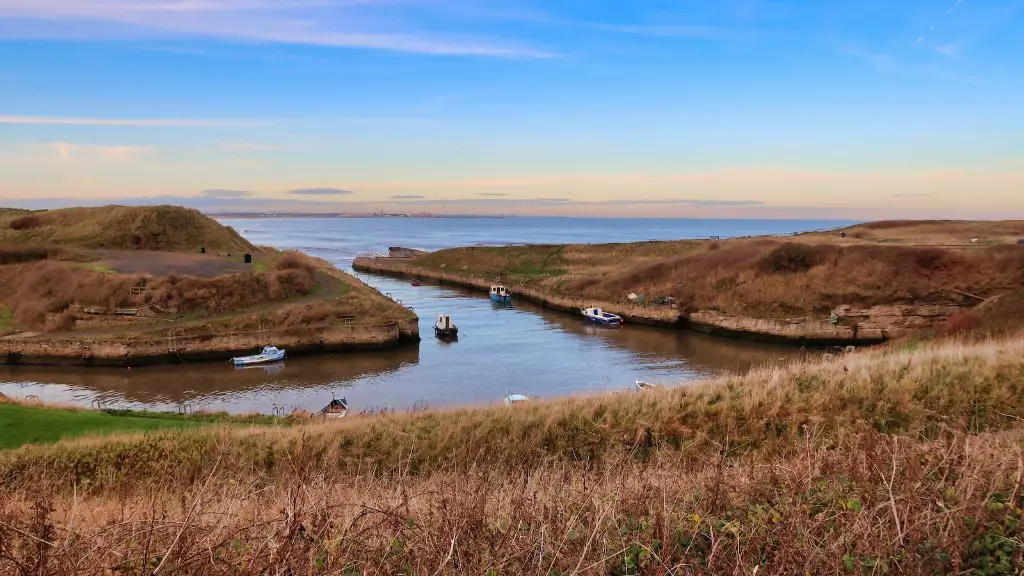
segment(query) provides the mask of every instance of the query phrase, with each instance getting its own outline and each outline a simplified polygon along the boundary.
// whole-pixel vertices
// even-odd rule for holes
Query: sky
[[[1024,6],[1024,0],[717,0],[0,0],[0,206],[36,208],[72,205],[171,203],[218,211],[391,212],[586,216],[768,218],[1024,218]]]

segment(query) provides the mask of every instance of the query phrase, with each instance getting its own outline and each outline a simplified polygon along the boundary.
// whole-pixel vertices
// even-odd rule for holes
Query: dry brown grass
[[[0,244],[52,244],[70,247],[92,249],[196,250],[201,245],[212,251],[236,252],[253,251],[255,247],[230,228],[225,227],[195,210],[170,206],[138,207],[108,206],[97,208],[74,208],[34,212],[30,214],[14,211],[0,212]]]
[[[18,231],[31,230],[42,226],[42,220],[38,216],[30,215],[15,218],[9,222],[9,226],[11,230]]]
[[[7,246],[0,246],[0,266],[32,262],[60,257],[64,252],[61,248],[49,246],[21,246],[9,245]]]
[[[149,305],[171,312],[197,312],[212,314],[241,310],[311,294],[316,286],[316,269],[296,256],[286,256],[278,268],[267,272],[227,275],[209,279],[192,277],[166,277],[153,279],[144,276],[102,273],[61,262],[47,261],[0,267],[0,303],[7,303],[14,311],[18,325],[31,328],[57,330],[73,325],[72,316],[65,314],[47,321],[47,314],[62,314],[71,306],[101,307],[108,309]],[[132,295],[131,287],[149,288],[147,293]]]
[[[762,370],[749,376],[657,393],[543,402],[515,409],[471,409],[282,428],[196,430],[78,441],[0,456],[0,545],[0,570],[57,573],[91,570],[137,573],[398,574],[752,574],[1012,574],[1021,569],[1022,441],[1024,342],[1018,339],[856,355],[834,362]]]
[[[556,294],[610,302],[623,301],[629,293],[643,294],[647,300],[670,296],[678,298],[686,311],[709,310],[756,318],[825,317],[839,305],[938,304],[976,305],[979,301],[963,292],[984,298],[1024,291],[1024,247],[1012,245],[957,247],[889,245],[811,234],[788,239],[759,238],[706,242],[693,241],[627,244],[448,249],[412,260],[413,265],[543,288]],[[903,224],[886,230],[904,230]]]

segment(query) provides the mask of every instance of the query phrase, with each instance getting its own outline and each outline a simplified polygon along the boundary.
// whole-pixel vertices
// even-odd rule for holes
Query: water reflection
[[[222,363],[201,363],[173,366],[121,369],[54,367],[0,367],[0,392],[20,398],[32,393],[50,401],[80,403],[98,400],[107,404],[163,408],[185,404],[237,412],[252,410],[261,412],[269,404],[289,404],[308,409],[318,407],[319,399],[312,393],[308,405],[303,400],[303,391],[329,393],[381,378],[419,362],[419,347],[411,346],[385,352],[299,358],[271,365],[236,368]],[[261,395],[270,401],[251,401]]]

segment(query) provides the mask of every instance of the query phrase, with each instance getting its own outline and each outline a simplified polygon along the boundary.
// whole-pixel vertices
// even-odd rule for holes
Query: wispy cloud
[[[306,188],[302,189],[296,189],[287,191],[287,194],[291,195],[306,196],[333,196],[354,194],[354,192],[352,191],[334,188]]]
[[[390,199],[395,200],[408,200],[421,199],[425,199],[426,197],[422,195],[396,195],[394,196],[390,196]]]
[[[898,193],[890,195],[893,198],[914,198],[929,197],[933,195],[929,193]]]
[[[939,54],[945,56],[949,57],[953,57],[957,55],[959,50],[958,44],[954,43],[950,43],[946,44],[940,45],[934,47],[934,51]]]
[[[0,115],[0,124],[41,125],[87,126],[136,127],[191,127],[214,126],[234,126],[249,123],[245,121],[225,120],[167,118],[130,119],[122,118],[55,117],[51,116],[32,116]]]
[[[115,160],[124,160],[133,159],[151,151],[148,147],[125,145],[103,145],[79,144],[64,142],[56,142],[48,145],[61,159],[86,158],[99,158]]]
[[[134,36],[175,34],[204,36],[230,40],[356,48],[443,55],[484,56],[510,58],[546,58],[555,56],[548,52],[501,40],[481,40],[414,30],[407,22],[387,20],[380,12],[380,2],[367,0],[8,0],[0,0],[0,19],[8,18],[63,22],[77,28],[74,33],[79,36],[100,24],[107,24],[103,35],[110,34],[110,24],[121,27]]]
[[[489,192],[485,192],[483,193],[479,193],[480,196],[491,197],[504,197],[509,195],[506,193]]]
[[[253,192],[237,190],[211,189],[200,192],[200,196],[205,198],[220,199],[231,199],[248,198],[255,195]]]

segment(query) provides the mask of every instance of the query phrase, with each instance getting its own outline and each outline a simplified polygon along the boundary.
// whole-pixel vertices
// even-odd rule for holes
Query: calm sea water
[[[413,307],[421,318],[422,343],[395,351],[290,360],[276,367],[236,370],[221,363],[124,370],[15,367],[0,368],[0,393],[15,397],[38,396],[43,401],[169,410],[185,405],[200,409],[271,413],[276,409],[320,409],[333,395],[346,396],[355,409],[386,406],[400,409],[422,403],[432,406],[492,403],[515,391],[544,397],[627,389],[638,379],[673,384],[725,373],[740,373],[766,363],[783,361],[797,353],[793,349],[708,337],[700,334],[627,325],[619,330],[590,326],[574,315],[555,312],[517,301],[512,308],[493,307],[485,294],[438,286],[415,287],[399,279],[360,274],[361,279]],[[285,249],[299,249],[348,269],[356,256],[385,253],[390,245],[430,250],[476,244],[607,242],[778,234],[840,226],[848,222],[760,220],[647,220],[528,218],[490,219],[262,219],[225,221],[255,243]],[[452,314],[463,335],[457,343],[443,343],[431,337],[431,324],[438,313]]]

